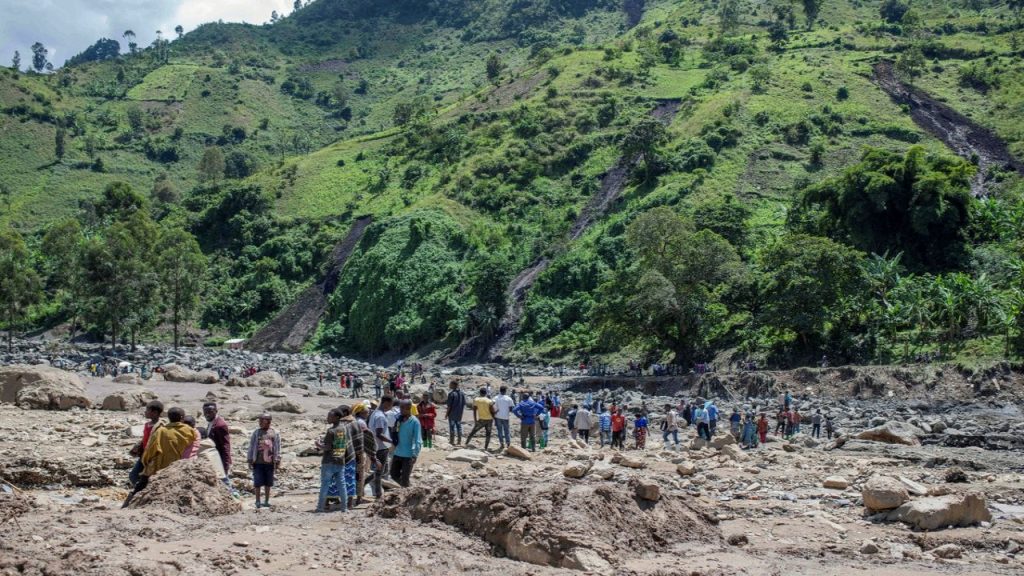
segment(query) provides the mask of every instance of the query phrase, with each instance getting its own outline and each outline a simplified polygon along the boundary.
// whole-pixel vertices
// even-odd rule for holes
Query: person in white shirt
[[[592,414],[590,411],[590,404],[586,404],[577,412],[574,424],[577,431],[578,437],[582,439],[584,443],[589,443],[589,436],[592,425]]]
[[[511,441],[509,421],[512,408],[516,405],[511,397],[507,395],[507,386],[501,386],[498,394],[494,399],[495,417],[495,425],[500,445],[499,451],[511,445]]]

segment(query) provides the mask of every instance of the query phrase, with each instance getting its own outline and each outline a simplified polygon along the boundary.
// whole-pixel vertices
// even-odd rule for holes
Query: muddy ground
[[[1021,574],[1024,568],[1024,454],[1012,440],[985,444],[975,438],[1024,436],[1020,373],[1007,367],[972,374],[937,366],[914,369],[839,369],[768,374],[773,392],[792,386],[806,408],[819,407],[835,415],[847,440],[841,444],[799,436],[789,443],[773,436],[767,445],[746,452],[732,447],[689,449],[693,431],[684,431],[680,450],[663,450],[655,416],[646,450],[627,450],[623,459],[607,448],[574,446],[561,419],[552,420],[552,445],[527,462],[491,449],[485,462],[448,461],[454,450],[444,438],[422,452],[410,489],[390,491],[382,502],[365,504],[346,514],[314,514],[320,457],[306,455],[322,432],[325,411],[348,400],[297,388],[266,390],[152,380],[144,384],[166,403],[196,415],[205,399],[216,397],[233,430],[233,484],[242,494],[242,512],[205,518],[157,507],[120,510],[141,414],[97,410],[41,411],[0,404],[0,479],[12,493],[0,492],[0,574],[298,574],[357,570],[370,574],[801,574]],[[935,493],[983,494],[993,519],[983,525],[924,532],[865,514],[860,488],[874,473],[905,479]],[[664,402],[723,385],[732,393],[750,374],[718,374],[716,384],[703,379],[659,381],[526,378],[525,387],[560,389],[566,402],[581,402],[587,395],[658,409]],[[274,413],[286,456],[271,510],[253,508],[243,451],[256,416],[272,398],[263,394],[285,394],[303,413]],[[860,430],[883,421],[917,422],[923,445],[900,445],[852,439]],[[106,379],[84,378],[88,394],[97,402],[123,386]],[[850,484],[846,489],[823,488],[825,478],[838,475]],[[949,472],[961,468],[967,482],[948,482]],[[745,408],[773,401],[736,398]],[[586,469],[583,478],[567,478],[566,468]],[[728,413],[734,405],[722,391],[719,404]],[[464,376],[467,389],[484,380]]]

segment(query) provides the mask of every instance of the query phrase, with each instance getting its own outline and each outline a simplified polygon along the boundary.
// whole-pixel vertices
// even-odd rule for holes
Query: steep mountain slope
[[[184,223],[199,236],[222,278],[203,316],[207,325],[251,332],[306,287],[317,294],[318,264],[359,218],[374,218],[341,271],[314,347],[368,355],[413,351],[449,353],[467,340],[486,351],[500,335],[503,358],[561,359],[622,353],[688,362],[720,353],[770,355],[800,362],[826,351],[841,357],[880,358],[898,349],[977,339],[990,352],[1005,325],[1007,347],[1014,329],[1021,237],[1012,223],[1020,214],[1022,183],[1014,162],[1024,156],[1020,13],[1002,4],[967,9],[944,2],[829,2],[810,23],[799,6],[781,2],[462,0],[450,2],[319,0],[271,27],[210,24],[170,44],[167,58],[158,46],[139,56],[72,67],[50,77],[0,72],[1,173],[14,193],[0,220],[30,232],[68,213],[118,179],[146,191],[166,171],[182,198],[164,207],[165,218]],[[871,251],[826,222],[826,208],[807,199],[810,188],[833,190],[856,178],[849,170],[889,170],[861,160],[869,146],[906,157],[899,177],[919,200],[931,194],[942,199],[915,213],[916,221],[945,222],[965,247],[962,258],[932,266],[898,258],[904,246],[892,238],[894,268],[923,295],[964,277],[979,286],[988,281],[1007,321],[990,311],[970,310],[917,322],[908,312],[868,289]],[[981,172],[960,161],[903,100],[892,98],[876,80],[875,66],[894,60],[898,76],[946,104],[993,135],[1009,154],[1005,162],[984,160]],[[790,247],[826,251],[816,262],[856,261],[857,277],[828,296],[792,304],[810,317],[802,327],[775,306],[783,278],[777,257]],[[664,208],[682,220],[669,231],[721,253],[696,273],[656,269],[637,237],[638,222]],[[214,145],[224,152],[229,173],[200,183],[199,160]],[[960,222],[946,206],[971,180],[993,201],[967,201]],[[52,161],[57,124],[64,125],[68,145],[64,161]],[[644,121],[667,101],[675,111],[663,129]],[[517,310],[513,342],[501,321],[510,304]],[[616,192],[595,212],[591,206],[611,179]],[[875,210],[894,210],[895,201],[876,200]]]

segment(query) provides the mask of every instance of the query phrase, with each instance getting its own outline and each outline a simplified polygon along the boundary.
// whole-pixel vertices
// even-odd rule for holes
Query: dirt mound
[[[505,479],[474,479],[432,487],[420,487],[388,493],[374,508],[375,513],[385,518],[408,517],[425,522],[439,521],[481,538],[492,545],[496,554],[535,564],[605,573],[613,571],[616,565],[639,550],[661,550],[670,543],[667,539],[685,537],[695,541],[716,542],[722,535],[707,517],[677,496],[665,495],[656,503],[641,500],[626,486],[559,481],[528,483]]]
[[[32,505],[28,499],[14,492],[9,493],[3,490],[4,487],[0,486],[0,527],[11,521],[16,521],[18,517],[28,513],[32,510]]]
[[[177,462],[153,476],[147,487],[136,495],[130,504],[129,508],[143,508],[156,507],[190,515],[206,517],[232,514],[241,511],[241,504],[232,498],[229,492],[207,463],[199,459],[190,459]]]

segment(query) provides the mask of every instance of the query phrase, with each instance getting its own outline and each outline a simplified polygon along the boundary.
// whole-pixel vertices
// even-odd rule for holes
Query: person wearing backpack
[[[342,414],[338,409],[331,409],[326,417],[329,427],[325,433],[323,441],[319,443],[323,452],[321,466],[321,483],[316,512],[322,513],[327,511],[326,504],[330,488],[334,484],[340,488],[345,486],[344,474],[346,462],[355,457],[348,433],[348,428],[341,424]],[[348,499],[346,496],[339,499],[341,512],[346,512]]]

